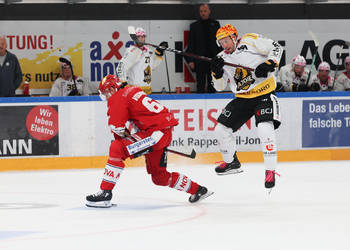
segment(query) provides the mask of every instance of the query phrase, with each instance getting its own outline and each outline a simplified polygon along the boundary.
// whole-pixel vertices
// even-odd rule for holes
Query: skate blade
[[[269,196],[270,195],[272,191],[273,188],[267,188],[267,192]]]
[[[221,173],[217,173],[217,175],[222,175],[237,174],[241,173],[244,171],[241,169],[234,169]]]
[[[109,201],[94,202],[86,201],[86,204],[84,204],[88,207],[99,208],[109,208],[113,206],[114,205],[116,204],[113,204]]]
[[[194,203],[197,203],[202,200],[214,194],[214,192],[208,190],[206,194],[202,195],[197,202]]]

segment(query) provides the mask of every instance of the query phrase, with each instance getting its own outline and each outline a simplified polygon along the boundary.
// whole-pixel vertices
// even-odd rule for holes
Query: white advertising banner
[[[6,103],[7,98],[1,98],[0,103],[2,126],[0,142],[0,157],[39,156],[43,155],[62,156],[99,156],[108,155],[110,142],[114,139],[107,124],[107,103],[99,100],[99,96],[89,97],[27,98],[27,102],[18,103],[18,98],[11,98],[15,103]],[[350,148],[350,96],[344,92],[333,92],[329,93],[279,93],[279,100],[281,111],[282,123],[277,132],[278,150],[300,150],[334,148]],[[218,152],[218,143],[214,130],[217,118],[226,104],[232,100],[232,94],[207,94],[204,98],[194,94],[186,95],[156,95],[152,97],[168,108],[179,122],[179,126],[174,127],[172,147],[180,147],[187,146],[194,147],[198,153],[213,152]],[[235,133],[238,151],[261,151],[254,116]]]
[[[29,81],[33,94],[47,94],[53,82],[59,74],[58,57],[63,56],[72,59],[75,74],[82,76],[91,84],[91,90],[96,93],[96,87],[103,75],[115,73],[115,68],[125,51],[132,43],[127,31],[127,25],[142,26],[146,29],[148,42],[158,44],[162,41],[168,41],[170,47],[175,48],[175,43],[182,44],[184,50],[187,43],[186,39],[190,23],[195,20],[155,20],[141,21],[132,20],[128,21],[0,21],[0,34],[7,36],[8,49],[18,56],[22,68],[23,80]],[[339,50],[345,41],[350,41],[350,36],[344,27],[349,27],[350,20],[219,20],[222,26],[227,23],[235,25],[240,35],[253,32],[261,34],[280,42],[285,48],[285,57],[282,64],[289,63],[295,55],[302,54],[306,56],[307,62],[311,64],[312,53],[315,47],[308,31],[313,31],[320,43],[318,50],[317,64],[323,59],[330,63],[333,70],[338,62],[339,53],[343,52],[342,58],[349,55],[349,47],[345,44],[342,51]],[[152,87],[155,92],[160,92],[163,87],[168,88],[167,77],[169,77],[172,92],[177,85],[183,87],[188,86],[195,91],[195,85],[193,81],[195,75],[189,71],[187,66],[181,58],[177,57],[172,53],[167,53],[167,59],[169,76],[166,72],[165,63],[161,64],[152,74]],[[176,63],[182,65],[180,70],[175,68]]]

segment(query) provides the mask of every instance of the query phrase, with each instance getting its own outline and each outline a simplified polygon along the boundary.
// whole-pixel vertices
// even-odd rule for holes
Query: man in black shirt
[[[208,4],[200,4],[200,19],[190,25],[190,29],[187,52],[195,54],[212,58],[218,54],[222,50],[218,46],[216,42],[216,32],[220,27],[220,23],[215,20],[210,18],[210,9]],[[211,76],[210,63],[205,61],[196,60],[192,58],[186,58],[192,70],[196,72],[197,88],[197,93],[215,93],[215,90],[211,84]]]

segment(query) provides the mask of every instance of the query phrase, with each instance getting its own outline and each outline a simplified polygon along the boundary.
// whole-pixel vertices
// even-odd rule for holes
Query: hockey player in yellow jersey
[[[218,29],[216,36],[218,43],[224,50],[211,60],[211,66],[213,79],[212,83],[217,91],[221,91],[229,87],[236,97],[235,99],[228,103],[223,111],[217,119],[218,123],[215,129],[223,162],[215,168],[217,174],[222,175],[242,172],[241,165],[236,154],[235,132],[254,115],[263,153],[265,166],[265,187],[269,189],[275,186],[275,170],[277,166],[277,151],[275,131],[280,125],[280,110],[277,98],[274,92],[277,85],[274,72],[279,63],[284,49],[276,42],[270,39],[254,33],[250,33],[243,35],[239,40],[237,30],[231,25],[228,24]],[[243,66],[241,67],[234,67],[223,64],[226,62]],[[256,69],[254,71],[246,68]]]
[[[127,82],[132,83],[132,86],[137,86],[141,88],[146,94],[151,94],[152,92],[151,82],[152,78],[152,71],[159,66],[162,61],[162,57],[164,54],[164,49],[159,47],[155,49],[155,51],[150,50],[150,48],[140,43],[141,44],[136,43],[128,48],[123,57],[120,61],[117,68],[117,75],[122,82]],[[145,30],[139,26],[136,30],[136,35],[141,42],[145,42],[146,34]],[[168,47],[168,43],[164,41],[158,46]]]

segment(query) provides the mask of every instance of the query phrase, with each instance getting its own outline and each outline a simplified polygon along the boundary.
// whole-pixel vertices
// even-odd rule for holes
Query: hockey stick
[[[349,48],[350,46],[350,42],[348,41],[343,41],[346,43],[344,44],[340,47],[340,57],[339,55],[338,59],[335,72],[334,74],[333,85],[332,85],[334,89],[334,84],[337,76],[339,65],[341,58],[342,58],[344,45],[348,46]]]
[[[167,78],[168,86],[168,93],[171,93],[170,81],[169,76],[168,67],[166,54],[164,51],[164,57],[166,69]]]
[[[194,149],[194,148],[183,147],[181,151],[167,148],[166,150],[169,152],[185,157],[194,159],[196,156],[196,152]],[[133,144],[127,146],[129,151],[130,155],[134,155],[135,158],[148,153],[152,151],[151,150],[152,146],[148,147],[141,148],[139,151],[137,148],[137,146],[133,146]],[[138,140],[127,131],[127,137],[133,141],[134,143],[141,142]],[[146,141],[148,141],[145,143],[139,143],[144,145],[148,143],[150,137],[149,137],[142,139]],[[133,147],[130,150],[129,147],[130,146],[131,146]],[[136,150],[134,151],[130,151],[132,150]]]
[[[178,54],[189,57],[204,61],[210,62],[212,59],[207,57],[198,55],[191,53],[186,52],[170,48],[162,47],[164,46],[155,45],[150,43],[144,42],[139,41],[139,40],[136,35],[135,27],[133,26],[128,26],[128,32],[132,40],[136,43],[142,44],[144,45],[148,45],[155,48],[159,48],[158,47],[165,50],[165,51],[172,52],[176,54]],[[246,67],[241,65],[224,62],[225,65],[233,67],[237,67],[245,69],[250,71],[254,71],[254,69],[252,68]]]
[[[309,81],[311,77],[313,67],[315,63],[315,62],[318,52],[319,43],[315,35],[312,31],[307,32],[309,33],[309,34],[313,39],[315,46],[316,50],[314,55],[313,56],[311,65],[310,70],[308,74],[307,80],[306,82],[306,86],[308,86]]]
[[[171,149],[168,148],[167,151],[168,151],[175,154],[189,158],[190,158],[194,159],[196,156],[196,152],[192,147],[192,151],[189,152],[183,151],[184,152],[178,151]]]

